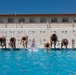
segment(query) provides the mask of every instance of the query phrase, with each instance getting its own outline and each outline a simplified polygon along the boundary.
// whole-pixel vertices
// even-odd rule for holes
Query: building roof
[[[13,16],[11,17],[18,16],[16,17],[21,16],[76,16],[76,14],[0,14],[1,17],[9,17]]]

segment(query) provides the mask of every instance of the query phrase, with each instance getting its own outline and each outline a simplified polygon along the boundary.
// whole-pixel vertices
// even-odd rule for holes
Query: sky
[[[15,14],[13,13],[20,14],[75,14],[76,12],[76,0],[0,0],[0,14]]]

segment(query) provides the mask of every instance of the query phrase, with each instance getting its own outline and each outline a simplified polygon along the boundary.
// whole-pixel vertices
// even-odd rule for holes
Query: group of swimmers
[[[58,38],[56,34],[54,34],[50,37],[50,41],[47,40],[44,44],[44,49],[48,48],[48,49],[52,48],[52,44],[54,44],[54,48],[56,48],[56,45]],[[27,48],[28,38],[27,34],[25,37],[24,35],[21,39],[21,41],[20,41],[23,46],[23,48]],[[12,48],[16,48],[16,40],[13,36],[11,39],[10,37],[9,44],[8,45]],[[0,47],[1,45],[3,49],[4,45],[6,49],[6,38],[3,36],[1,36],[0,39]],[[67,49],[68,41],[67,39],[63,39],[61,42],[61,49],[63,45],[64,46],[65,45]],[[35,47],[35,39],[36,38],[32,39],[32,42],[31,47]]]

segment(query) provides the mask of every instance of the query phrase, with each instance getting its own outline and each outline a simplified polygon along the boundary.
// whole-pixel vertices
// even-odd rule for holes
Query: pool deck
[[[17,51],[28,50],[28,48],[0,48],[0,51]],[[49,50],[55,51],[59,51],[68,50],[66,51],[72,50],[76,50],[76,48],[66,48],[68,49],[64,48],[60,49],[62,48],[52,48]],[[43,48],[40,48],[41,51]],[[48,50],[47,48],[46,50]]]

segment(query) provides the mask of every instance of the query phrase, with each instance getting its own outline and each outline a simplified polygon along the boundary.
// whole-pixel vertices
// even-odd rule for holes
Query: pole
[[[47,39],[48,41],[49,33],[49,23],[47,18]]]
[[[15,11],[15,15],[16,23],[16,29],[17,27],[17,21],[16,17],[16,13]]]

